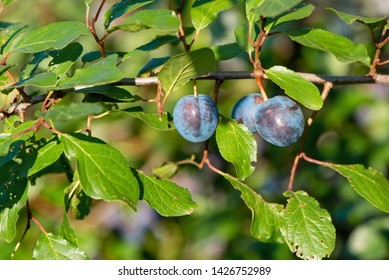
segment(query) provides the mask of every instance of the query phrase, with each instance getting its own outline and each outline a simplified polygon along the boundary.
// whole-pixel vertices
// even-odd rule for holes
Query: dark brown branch
[[[316,84],[324,84],[329,82],[334,85],[367,84],[380,84],[389,85],[389,75],[377,74],[373,76],[335,76],[305,73],[297,73]],[[226,80],[255,79],[253,72],[235,71],[222,71],[220,72],[212,72],[207,75],[197,78],[197,80],[218,80],[222,81]],[[38,96],[33,96],[29,102],[17,103],[14,104],[5,111],[0,113],[0,120],[1,120],[13,114],[25,111],[32,105],[43,102],[46,99],[47,95],[40,95]],[[138,77],[136,78],[125,78],[111,85],[120,86],[149,86],[158,85],[158,77]],[[68,93],[74,91],[74,89],[66,89],[68,90],[54,91],[50,98],[55,99],[64,97]],[[267,79],[266,74],[263,78]]]
[[[372,83],[383,84],[389,84],[389,75],[385,75],[379,74],[372,76],[365,75],[353,76],[336,76],[316,74],[306,73],[297,73],[315,84],[324,84],[328,82],[332,83],[333,85],[337,85],[360,84],[367,83],[374,84]],[[204,76],[197,78],[197,80],[228,80],[251,79],[255,79],[253,72],[235,71],[222,71],[220,72],[212,72]],[[114,84],[117,85],[141,86],[152,85],[158,85],[158,77],[140,77],[138,78],[126,78]],[[267,79],[266,74],[263,78]]]

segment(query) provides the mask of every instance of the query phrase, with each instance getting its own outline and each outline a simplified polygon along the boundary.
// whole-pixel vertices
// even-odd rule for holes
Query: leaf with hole
[[[135,210],[139,196],[139,185],[137,180],[131,171],[124,156],[118,150],[97,138],[87,136],[80,134],[64,134],[60,136],[64,147],[65,154],[68,159],[76,162],[80,181],[84,192],[89,196],[95,199],[102,199],[108,201],[119,200],[124,202]]]
[[[266,0],[246,0],[245,2],[246,14],[247,18],[250,23],[254,23],[260,20],[260,14],[256,12],[256,8],[257,8]]]
[[[29,53],[34,53],[52,49],[61,49],[65,47],[70,43],[81,35],[90,34],[90,30],[83,23],[75,21],[65,21],[63,22],[57,22],[49,24],[32,31],[26,35],[15,45],[13,50],[14,52]]]
[[[287,205],[280,218],[280,228],[283,236],[291,251],[296,253],[297,256],[303,259],[321,259],[330,255],[333,251],[335,247],[335,241],[336,237],[335,233],[335,229],[328,211],[320,207],[319,203],[313,198],[303,191],[298,191],[296,192],[287,192],[284,194],[288,199]]]
[[[191,80],[207,74],[214,69],[215,65],[215,59],[214,55],[213,50],[206,48],[182,54],[177,55],[170,58],[165,64],[159,73],[158,78],[162,85],[167,95],[169,95],[172,91],[176,90],[187,83]]]
[[[346,63],[360,62],[366,65],[370,65],[370,58],[368,54],[365,46],[361,44],[356,44],[347,38],[344,37],[325,30],[304,28],[304,29],[295,30],[286,32],[292,40],[297,42],[302,45],[315,49],[327,52],[335,56],[338,61]]]
[[[318,89],[315,85],[305,78],[301,76],[293,71],[282,66],[274,66],[267,70],[266,71],[266,76],[272,81],[283,89],[288,96],[294,99],[299,102],[306,107],[312,110],[319,110],[323,105],[323,101],[321,97]]]
[[[12,211],[16,206],[22,198],[27,188],[28,180],[27,174],[30,167],[30,164],[27,158],[22,158],[20,163],[16,162],[18,161],[11,160],[2,165],[2,169],[8,172],[0,172],[0,214],[7,209],[10,209],[7,211]]]
[[[370,168],[367,169],[363,166],[359,164],[351,165],[345,165],[326,163],[322,166],[326,166],[334,170],[346,178],[357,193],[368,201],[373,205],[379,209],[385,212],[389,213],[389,204],[388,200],[389,196],[389,182],[387,178],[380,172],[374,169]]]
[[[250,164],[257,161],[257,144],[252,132],[246,126],[239,124],[234,120],[221,120],[218,125],[216,131],[216,139],[219,150],[223,158],[227,161],[232,163],[235,167],[238,178],[244,180],[256,169]]]
[[[26,188],[22,196],[17,203],[12,206],[12,208],[7,208],[3,210],[0,214],[0,238],[4,239],[6,242],[11,243],[14,239],[16,235],[16,226],[19,216],[19,211],[24,207],[28,197],[28,188]]]
[[[86,260],[88,259],[87,255],[76,246],[67,240],[60,236],[54,235],[51,233],[42,233],[39,238],[34,249],[33,254],[33,259],[38,260]]]

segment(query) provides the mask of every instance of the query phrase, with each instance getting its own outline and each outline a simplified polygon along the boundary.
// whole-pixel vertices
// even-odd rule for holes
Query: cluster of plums
[[[275,145],[284,147],[294,144],[302,135],[304,128],[304,118],[301,110],[297,103],[285,96],[276,96],[265,101],[261,94],[254,93],[245,96],[239,100],[235,105],[232,112],[232,118],[244,125],[253,133],[258,132],[266,141]],[[190,95],[182,97],[177,103],[173,112],[173,120],[177,130],[186,140],[196,143],[205,141],[213,135],[217,127],[219,116],[217,107],[214,101],[208,96],[200,93],[198,96]]]

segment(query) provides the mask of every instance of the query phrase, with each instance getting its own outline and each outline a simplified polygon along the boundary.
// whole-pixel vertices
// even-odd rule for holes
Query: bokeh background
[[[191,215],[177,218],[162,218],[144,202],[140,202],[136,213],[120,202],[110,203],[95,201],[88,217],[80,221],[70,218],[79,240],[80,248],[94,259],[296,259],[285,244],[261,243],[250,236],[251,214],[236,191],[222,178],[207,169],[199,170],[192,166],[183,166],[172,180],[189,189],[198,205],[198,210]],[[312,125],[306,144],[306,154],[321,160],[345,164],[359,163],[374,168],[389,176],[389,87],[376,85],[336,86]],[[336,248],[330,259],[389,259],[389,216],[375,208],[355,193],[346,180],[330,170],[301,161],[296,175],[295,188],[305,190],[330,212],[337,231]],[[201,158],[203,146],[186,142],[176,131],[164,132],[156,131],[136,119],[120,114],[113,114],[93,122],[93,134],[118,148],[126,157],[130,165],[149,173],[164,162],[184,160],[194,154]],[[334,75],[365,74],[369,71],[365,66],[341,64],[330,55],[297,45],[281,34],[268,38],[263,49],[262,60],[264,68],[279,64],[297,71]],[[368,28],[359,24],[347,25],[324,7],[331,7],[347,13],[369,16],[389,15],[388,0],[364,0],[320,1],[307,1],[317,6],[314,14],[301,22],[290,24],[290,28],[305,26],[326,29],[366,45],[370,54],[375,53]],[[255,173],[246,180],[248,184],[271,202],[286,203],[282,193],[286,190],[290,171],[298,146],[280,148],[265,143],[257,136],[258,154]],[[36,28],[55,21],[68,20],[85,21],[85,6],[82,0],[18,0],[0,14],[1,22],[19,22]],[[30,189],[30,205],[34,214],[48,231],[56,233],[62,220],[64,188],[69,184],[64,173],[40,177]],[[218,20],[201,32],[195,48],[235,42],[234,30],[245,22],[243,4],[220,14]],[[220,113],[228,117],[235,102],[244,95],[258,91],[256,83],[250,80],[225,81],[222,85],[218,104]],[[136,33],[116,32],[105,41],[108,50],[127,52],[147,42],[157,35],[152,29]],[[127,77],[134,77],[149,59],[170,56],[182,51],[181,44],[163,47],[147,55],[136,57],[125,62],[120,67]],[[30,259],[40,230],[33,224],[16,254],[14,259]],[[218,63],[217,70],[232,71],[252,71],[252,66],[243,52],[239,57]],[[25,226],[26,218],[22,213],[18,226],[18,236],[11,245],[0,240],[0,259],[8,259]],[[220,157],[214,139],[210,141],[210,158],[216,167],[234,174],[234,168]],[[86,119],[55,123],[57,129],[65,132],[85,128]],[[181,96],[192,93],[193,88],[189,85],[172,94],[165,108],[171,112],[175,103]],[[17,77],[31,57],[23,55],[13,55],[8,63],[18,65],[13,71]],[[151,87],[127,87],[130,92],[146,98],[154,98],[157,88]],[[80,40],[84,47],[84,53],[97,50],[94,40],[83,36]],[[198,81],[199,91],[211,95],[214,83],[210,81]],[[280,89],[266,81],[265,86],[270,96],[283,93]],[[156,1],[148,8],[168,8],[170,1]],[[143,104],[148,111],[156,112],[156,104]],[[100,1],[96,0],[92,7],[93,15]],[[103,11],[118,1],[108,1]],[[384,56],[389,59],[389,47],[384,48]],[[381,73],[389,73],[387,66],[379,69]],[[98,21],[98,32],[102,32],[102,22]],[[190,11],[186,9],[183,16],[188,15]],[[309,111],[304,111],[305,116],[309,117]],[[129,107],[137,104],[120,105]],[[44,137],[47,132],[39,131]],[[35,117],[32,111],[29,117]],[[190,26],[188,18],[185,23]]]

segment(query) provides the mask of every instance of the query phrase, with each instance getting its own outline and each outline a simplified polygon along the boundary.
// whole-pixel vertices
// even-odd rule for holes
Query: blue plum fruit
[[[208,140],[215,132],[218,122],[219,115],[217,107],[213,100],[208,96],[200,93],[197,97],[190,95],[182,97],[176,104],[173,113],[173,120],[177,130],[182,137],[191,142],[198,143]]]
[[[255,121],[255,117],[258,105],[262,103],[264,99],[261,94],[257,93],[252,93],[241,98],[237,102],[233,108],[232,113],[232,118],[236,120],[237,122],[242,124],[248,127],[251,132],[256,132]]]
[[[267,100],[259,105],[256,113],[255,122],[256,128],[260,135],[268,142],[281,147],[292,145],[300,138],[304,130],[305,123],[303,114],[299,105],[289,98],[285,96],[277,96]]]

